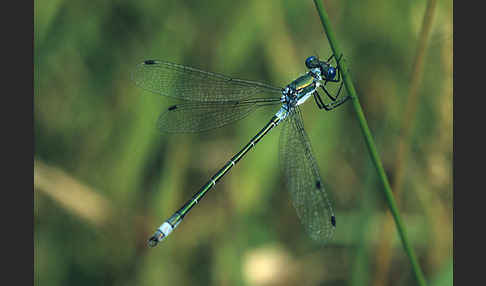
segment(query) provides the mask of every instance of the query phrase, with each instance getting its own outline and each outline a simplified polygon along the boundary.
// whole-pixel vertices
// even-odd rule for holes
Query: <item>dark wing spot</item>
[[[177,107],[177,105],[172,105],[174,106],[171,106],[167,109],[170,111],[175,110]]]
[[[336,226],[336,221],[335,216],[331,216],[331,223],[335,228]]]
[[[321,189],[321,182],[320,181],[316,181],[316,187],[317,189]]]
[[[156,61],[154,60],[148,60],[144,61],[144,64],[148,65],[152,65],[156,63]]]

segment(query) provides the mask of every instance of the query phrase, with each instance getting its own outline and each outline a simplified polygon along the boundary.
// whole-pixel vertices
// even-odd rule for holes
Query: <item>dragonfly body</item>
[[[200,190],[177,211],[166,221],[162,224],[149,241],[151,247],[155,246],[160,241],[167,237],[179,224],[187,213],[202,199],[209,190],[213,188],[220,179],[242,158],[249,150],[255,146],[257,142],[281,121],[277,116],[274,116],[264,128],[259,132],[236,154],[204,185]]]
[[[149,240],[149,245],[154,246],[167,237],[180,223],[186,215],[216,184],[233,167],[271,130],[282,122],[285,122],[281,137],[281,152],[287,185],[291,194],[292,201],[299,217],[313,240],[324,241],[331,236],[336,223],[334,213],[322,185],[318,169],[307,136],[303,127],[299,105],[303,104],[309,97],[314,96],[317,106],[321,109],[331,110],[343,103],[348,97],[337,100],[339,93],[333,98],[324,87],[327,82],[336,82],[340,80],[338,70],[329,63],[332,56],[326,61],[321,61],[311,55],[305,63],[309,71],[293,81],[284,88],[278,88],[256,82],[235,79],[168,62],[149,60],[142,63],[133,75],[134,82],[146,89],[167,96],[175,97],[186,101],[186,103],[172,106],[159,118],[159,127],[166,132],[194,132],[216,128],[240,119],[260,106],[279,104],[280,108],[261,130],[212,177],[185,204],[160,226]],[[320,86],[334,102],[324,104],[317,90]],[[252,98],[252,94],[272,94],[267,98]],[[334,79],[338,71],[338,79]]]
[[[307,93],[313,91],[316,87],[316,81],[319,79],[311,72],[307,72],[307,73],[299,77],[288,85],[287,87],[291,90],[296,93],[303,93],[301,92]]]
[[[288,85],[282,92],[284,100],[283,101],[287,106],[299,105],[303,104],[311,95],[313,95],[317,88],[320,86],[322,79],[319,68],[316,68],[299,77]]]

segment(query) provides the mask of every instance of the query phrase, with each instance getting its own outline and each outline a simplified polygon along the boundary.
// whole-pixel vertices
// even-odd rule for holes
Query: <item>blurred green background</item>
[[[283,86],[305,72],[304,59],[317,53],[324,59],[332,54],[312,1],[215,1],[53,1],[35,1],[34,84],[35,207],[34,212],[35,285],[415,285],[416,281],[384,202],[383,194],[351,105],[347,104],[332,112],[319,111],[312,100],[303,107],[305,123],[323,179],[336,211],[337,227],[334,238],[323,247],[310,240],[301,226],[282,183],[278,165],[278,128],[272,131],[198,205],[170,237],[155,249],[146,248],[146,240],[158,226],[194,193],[265,124],[275,110],[262,110],[235,124],[213,131],[196,134],[164,134],[157,131],[156,122],[159,113],[175,101],[138,89],[130,79],[130,73],[141,60],[154,58],[167,60],[237,77]],[[324,4],[345,57],[392,186],[399,172],[402,176],[397,197],[400,210],[416,255],[430,285],[452,285],[453,246],[452,173],[452,0],[437,1],[416,102],[410,102],[410,82],[426,5],[425,1],[329,1]],[[410,122],[410,135],[405,141],[405,151],[399,149],[401,129],[405,121]],[[411,103],[414,111],[410,117],[404,111]]]

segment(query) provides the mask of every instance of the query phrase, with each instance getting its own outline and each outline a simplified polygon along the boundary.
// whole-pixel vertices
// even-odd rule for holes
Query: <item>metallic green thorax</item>
[[[301,76],[288,85],[292,88],[293,88],[298,92],[306,88],[313,87],[315,78],[309,73],[304,74],[306,75]]]
[[[294,93],[296,97],[295,99],[297,105],[301,104],[306,101],[306,100],[309,96],[313,94],[316,88],[316,81],[312,73],[310,72],[309,72],[302,76],[301,76],[288,85],[288,89],[289,87]]]
[[[182,220],[186,214],[190,211],[193,206],[197,204],[212,187],[227,173],[228,173],[231,168],[259,141],[274,127],[278,124],[280,120],[277,116],[273,116],[271,120],[266,124],[264,128],[253,137],[248,144],[247,144],[235,155],[213,176],[199,191],[176,212],[166,221],[174,227],[176,227]]]

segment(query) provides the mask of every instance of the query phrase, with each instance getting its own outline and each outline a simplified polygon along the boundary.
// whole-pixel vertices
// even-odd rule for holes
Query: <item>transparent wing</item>
[[[226,76],[160,60],[148,60],[139,64],[132,74],[132,79],[137,85],[146,90],[166,96],[184,100],[198,101],[202,102],[209,101],[231,101],[249,98],[257,94],[269,94],[276,95],[281,93],[281,88],[274,87],[262,83],[231,78]]]
[[[335,226],[335,219],[333,210],[321,180],[318,167],[314,158],[309,140],[304,129],[299,108],[297,106],[283,123],[280,140],[280,160],[283,173],[285,178],[286,186],[290,193],[292,203],[299,217],[307,232],[313,240],[321,242],[328,240],[333,234]]]
[[[167,111],[161,114],[158,120],[158,126],[161,131],[166,132],[193,132],[206,131],[211,129],[218,128],[246,117],[250,113],[260,107],[280,105],[281,103],[279,98],[261,98],[259,99],[250,99],[238,101],[204,102],[189,102],[176,105],[169,107]]]

